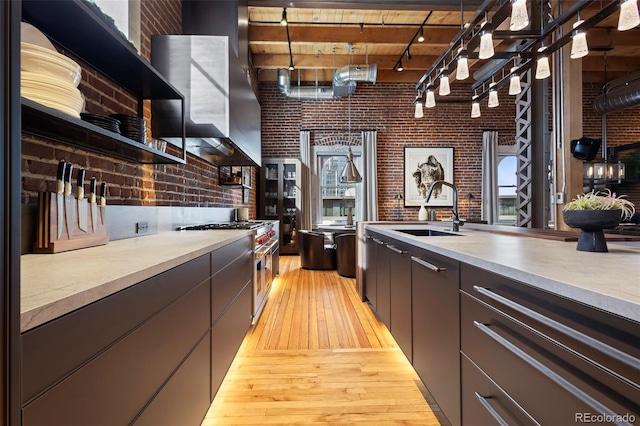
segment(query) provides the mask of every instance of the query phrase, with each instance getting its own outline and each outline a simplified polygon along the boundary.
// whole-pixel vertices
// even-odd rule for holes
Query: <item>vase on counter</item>
[[[420,221],[425,221],[428,219],[428,215],[427,210],[423,204],[420,208],[419,210],[418,219]]]
[[[578,228],[581,230],[578,238],[577,250],[591,252],[608,252],[606,241],[603,230],[613,228],[620,224],[622,216],[622,211],[618,209],[613,210],[569,210],[563,211],[563,218],[565,223],[572,228]]]

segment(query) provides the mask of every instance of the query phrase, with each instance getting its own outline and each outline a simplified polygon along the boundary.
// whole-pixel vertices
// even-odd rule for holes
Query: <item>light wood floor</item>
[[[203,422],[202,426],[223,425],[366,424],[375,425],[441,425],[442,416],[433,402],[413,369],[383,324],[377,319],[368,306],[360,301],[355,289],[355,280],[341,277],[334,271],[310,271],[299,268],[299,256],[281,256],[280,261],[280,274],[275,280],[267,303],[259,321],[248,333]]]

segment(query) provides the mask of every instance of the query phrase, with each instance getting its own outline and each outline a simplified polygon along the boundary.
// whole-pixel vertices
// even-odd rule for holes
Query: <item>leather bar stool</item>
[[[327,270],[336,269],[336,250],[334,244],[325,243],[325,233],[306,230],[300,230],[298,233],[298,238],[301,266],[303,269],[318,270]]]
[[[337,272],[342,276],[354,278],[356,275],[356,233],[345,233],[343,234],[335,235],[334,239],[336,247],[337,265]]]

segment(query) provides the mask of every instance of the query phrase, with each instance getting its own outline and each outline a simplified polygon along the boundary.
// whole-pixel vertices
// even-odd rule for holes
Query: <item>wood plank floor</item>
[[[203,422],[203,426],[223,425],[366,424],[381,425],[445,425],[446,421],[386,328],[360,299],[355,290],[355,280],[341,277],[334,271],[311,271],[300,269],[298,256],[281,256],[280,261],[280,274],[275,280],[267,303],[259,321],[248,333]]]

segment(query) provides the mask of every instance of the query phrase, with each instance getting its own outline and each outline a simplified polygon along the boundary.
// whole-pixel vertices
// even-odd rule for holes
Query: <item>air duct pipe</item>
[[[601,114],[605,114],[617,111],[640,104],[640,71],[622,79],[615,80],[605,85],[603,94],[599,96],[594,100],[593,107],[595,111]]]
[[[286,69],[278,69],[278,86],[280,91],[286,96],[290,98],[303,100],[328,100],[348,96],[354,93],[357,81],[366,81],[375,83],[377,74],[377,64],[370,65],[350,65],[339,68],[334,74],[332,86],[301,86],[291,87],[290,71]]]

